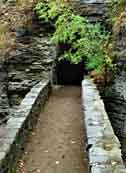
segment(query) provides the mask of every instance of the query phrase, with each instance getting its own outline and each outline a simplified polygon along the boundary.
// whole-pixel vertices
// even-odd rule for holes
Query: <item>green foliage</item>
[[[76,15],[73,14],[72,11],[66,9],[65,11],[64,9],[64,13],[60,16],[59,17],[57,21],[55,27],[56,25],[56,30],[52,38],[52,41],[57,44],[60,43],[68,43],[70,44],[77,39],[77,36],[80,37],[82,36],[82,34],[84,31],[85,30],[84,25],[85,19],[83,17]]]
[[[65,11],[58,19],[56,23],[56,30],[52,38],[53,43],[57,44],[64,43],[65,43],[70,45],[70,49],[66,51],[64,51],[64,55],[62,57],[69,60],[73,63],[78,63],[84,59],[86,63],[87,68],[90,70],[95,69],[98,73],[101,72],[105,65],[110,67],[112,63],[111,59],[106,51],[106,49],[104,49],[104,45],[105,45],[108,39],[108,35],[103,31],[102,32],[101,28],[99,24],[91,24],[84,18],[80,16],[76,15],[75,15],[70,11]]]
[[[37,14],[41,20],[49,21],[54,19],[58,19],[55,22],[55,31],[51,39],[54,44],[59,45],[63,43],[64,44],[69,45],[69,47],[66,51],[65,48],[62,52],[62,54],[59,58],[59,59],[63,59],[64,58],[70,61],[71,62],[76,64],[84,60],[86,63],[86,67],[90,70],[94,70],[94,69],[99,73],[103,71],[101,70],[105,68],[103,67],[112,67],[112,62],[109,54],[107,51],[106,46],[105,46],[107,42],[109,37],[107,33],[101,29],[101,28],[100,24],[92,24],[87,21],[84,17],[74,14],[73,10],[69,8],[63,7],[59,9],[57,9],[56,3],[52,2],[55,4],[49,3],[44,5],[43,3],[39,3],[35,8],[35,10]]]
[[[50,22],[56,20],[59,15],[62,14],[62,13],[65,8],[65,6],[58,3],[55,2],[57,1],[44,2],[40,1],[40,3],[39,1],[34,9],[34,11],[35,11],[37,15],[40,20],[46,22]]]

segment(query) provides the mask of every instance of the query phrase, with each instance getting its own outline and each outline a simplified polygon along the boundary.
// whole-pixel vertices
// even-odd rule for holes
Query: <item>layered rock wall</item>
[[[78,11],[79,14],[85,17],[91,22],[95,23],[97,22],[101,22],[105,21],[106,17],[106,1],[104,0],[76,0],[78,1],[74,1],[74,5]]]
[[[0,43],[0,56],[3,61],[4,58],[4,62],[0,62],[0,122],[6,120],[8,115],[11,115],[11,108],[14,108],[20,104],[22,100],[32,87],[42,80],[47,79],[52,75],[52,66],[55,59],[55,49],[50,43],[49,38],[46,31],[42,34],[40,31],[42,27],[34,20],[33,8],[35,1],[31,0],[18,2],[14,0],[6,0],[8,1],[1,0],[0,11],[0,32],[5,40],[3,40],[4,44]],[[1,53],[1,45],[3,48]],[[1,28],[1,23],[2,25],[3,28]]]
[[[8,82],[9,80],[8,87],[8,92],[10,103],[11,106],[15,106],[20,104],[20,102],[30,89],[39,82],[45,79],[47,79],[51,77],[51,75],[53,63],[55,59],[55,49],[49,42],[49,38],[42,35],[41,35],[34,37],[35,36],[32,37],[30,43],[26,45],[23,45],[23,47],[19,47],[16,51],[15,55],[10,57],[8,61]]]

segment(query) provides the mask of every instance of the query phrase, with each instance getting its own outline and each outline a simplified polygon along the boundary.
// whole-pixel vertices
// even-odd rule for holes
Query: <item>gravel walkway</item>
[[[79,87],[64,86],[66,87],[61,87],[54,90],[49,99],[47,103],[43,112],[41,112],[39,120],[36,128],[30,137],[27,144],[24,156],[23,157],[19,164],[18,173],[87,173],[87,162],[86,155],[84,150],[83,131],[83,120],[81,106],[81,92]]]

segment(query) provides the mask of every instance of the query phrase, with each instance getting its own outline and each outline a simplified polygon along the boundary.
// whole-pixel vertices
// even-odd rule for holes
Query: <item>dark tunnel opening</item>
[[[83,80],[84,76],[84,64],[85,63],[81,62],[77,64],[73,64],[70,62],[66,60],[62,60],[58,62],[57,63],[56,67],[57,79],[57,83],[60,85],[81,85],[81,81]]]

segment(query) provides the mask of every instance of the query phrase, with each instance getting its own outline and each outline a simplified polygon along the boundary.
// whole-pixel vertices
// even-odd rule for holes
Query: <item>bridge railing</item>
[[[82,83],[82,101],[84,117],[84,125],[85,123],[87,142],[86,142],[89,161],[89,172],[92,173],[126,173],[126,170],[123,163],[121,151],[120,146],[121,148],[120,143],[114,132],[112,127],[108,116],[105,110],[104,104],[103,101],[100,96],[99,92],[96,87],[92,80],[88,78],[86,78]]]

